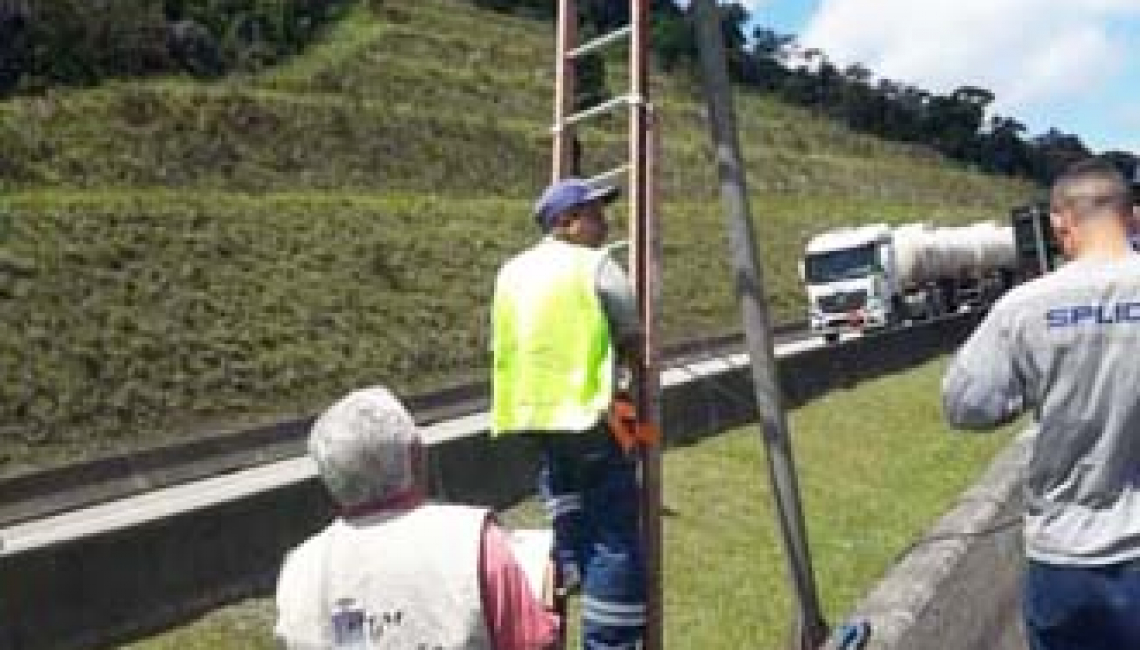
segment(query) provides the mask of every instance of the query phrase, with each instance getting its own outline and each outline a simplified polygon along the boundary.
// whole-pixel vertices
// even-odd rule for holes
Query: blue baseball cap
[[[594,187],[581,178],[568,178],[554,182],[548,186],[534,206],[535,219],[543,230],[549,230],[554,224],[557,217],[565,211],[575,207],[597,201],[608,204],[620,196],[620,189],[615,186]]]

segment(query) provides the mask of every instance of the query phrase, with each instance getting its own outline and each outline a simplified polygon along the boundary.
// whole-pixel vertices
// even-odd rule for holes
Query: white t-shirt
[[[278,618],[274,634],[292,650],[329,649],[346,650],[490,650],[491,643],[484,616],[478,571],[482,533],[488,514],[486,510],[460,506],[424,505],[409,511],[381,513],[349,520],[338,519],[287,556],[279,578],[276,595]]]

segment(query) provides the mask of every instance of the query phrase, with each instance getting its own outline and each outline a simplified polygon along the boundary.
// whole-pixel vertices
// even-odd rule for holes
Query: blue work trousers
[[[542,436],[544,453],[538,488],[551,516],[555,535],[555,560],[564,573],[577,571],[581,577],[583,616],[583,647],[587,650],[633,650],[642,639],[645,623],[645,576],[639,533],[636,459],[625,454],[603,427],[586,433],[551,434]]]
[[[1030,561],[1027,565],[1023,581],[1023,610],[1028,640],[1032,650],[1117,650],[1140,649],[1140,561],[1101,567],[1063,567]]]

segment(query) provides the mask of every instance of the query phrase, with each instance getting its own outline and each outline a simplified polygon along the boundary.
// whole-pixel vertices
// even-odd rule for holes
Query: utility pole
[[[660,391],[658,295],[659,291],[661,242],[658,225],[656,176],[659,151],[658,124],[649,101],[649,76],[650,0],[632,0],[630,13],[631,27],[630,111],[629,115],[630,205],[631,248],[630,263],[637,304],[643,327],[643,337],[639,363],[635,369],[632,389],[639,423],[655,427],[660,425]],[[640,477],[640,524],[646,584],[646,620],[643,650],[664,650],[663,561],[663,530],[661,518],[662,486],[662,450],[658,444],[641,448]]]
[[[828,627],[822,615],[814,580],[786,416],[777,378],[771,325],[750,212],[744,167],[732,104],[731,87],[728,78],[720,16],[715,0],[693,0],[703,85],[730,240],[733,271],[741,304],[747,348],[750,356],[755,395],[779,525],[790,577],[798,604],[792,647],[798,650],[817,650],[828,637]]]

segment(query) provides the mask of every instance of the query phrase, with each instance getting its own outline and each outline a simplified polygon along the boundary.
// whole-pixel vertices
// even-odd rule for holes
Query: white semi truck
[[[828,231],[813,237],[807,244],[801,270],[810,303],[809,316],[811,329],[832,342],[845,332],[884,328],[990,303],[1014,283],[1017,263],[1012,227],[987,222],[962,227],[936,227],[921,222],[894,227],[880,224]]]

